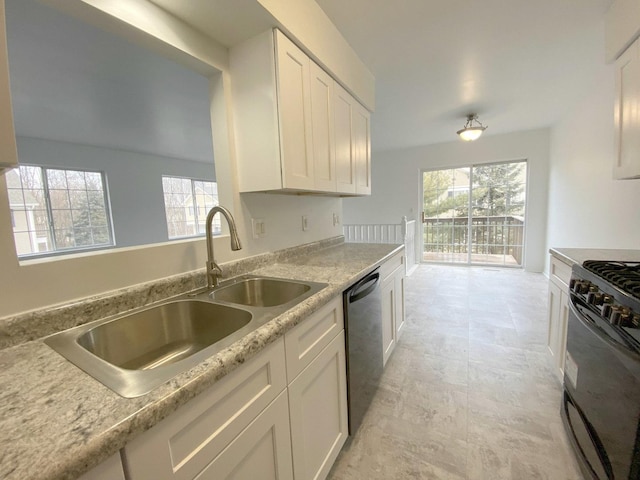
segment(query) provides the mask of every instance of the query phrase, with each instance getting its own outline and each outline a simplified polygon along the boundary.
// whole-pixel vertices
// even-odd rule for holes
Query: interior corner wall
[[[547,248],[590,248],[640,249],[640,180],[614,180],[612,174],[615,154],[613,109],[614,105],[615,71],[612,65],[603,65],[589,95],[575,105],[572,109],[551,131],[550,171],[547,234]]]
[[[419,219],[421,214],[421,170],[449,168],[497,162],[526,159],[528,163],[528,184],[526,212],[525,253],[524,268],[529,271],[538,272],[543,270],[546,258],[545,248],[549,159],[549,129],[540,129],[484,137],[474,142],[464,142],[458,141],[390,151],[374,152],[372,156],[372,195],[368,197],[343,199],[343,224],[360,223],[399,223],[402,216],[406,216],[410,219]]]

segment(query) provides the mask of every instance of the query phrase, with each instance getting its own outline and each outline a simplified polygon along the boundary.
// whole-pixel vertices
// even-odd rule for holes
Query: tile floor
[[[546,320],[547,280],[543,275],[528,273],[518,269],[422,265],[406,280],[406,328],[387,366],[379,389],[358,433],[342,451],[328,478],[334,480],[420,479],[473,480],[528,479],[582,480],[565,435],[559,414],[561,385],[553,373],[546,347]]]

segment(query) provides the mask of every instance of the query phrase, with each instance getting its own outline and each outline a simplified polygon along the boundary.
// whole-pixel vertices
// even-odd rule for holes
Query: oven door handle
[[[572,297],[569,302],[570,311],[580,322],[585,327],[601,340],[609,346],[613,348],[619,353],[636,362],[640,362],[640,356],[634,351],[629,348],[625,348],[618,342],[612,339],[598,328],[594,323],[586,319],[576,307]]]

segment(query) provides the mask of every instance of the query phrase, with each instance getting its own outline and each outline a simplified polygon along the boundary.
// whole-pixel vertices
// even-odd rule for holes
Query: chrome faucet
[[[215,261],[213,252],[212,229],[212,224],[215,214],[219,212],[225,217],[229,226],[231,246],[232,251],[239,251],[242,247],[238,235],[236,225],[232,215],[225,207],[219,206],[214,206],[208,213],[206,220],[206,234],[207,256],[206,268],[207,282],[208,289],[215,288],[218,284],[218,278],[222,275],[222,271]]]

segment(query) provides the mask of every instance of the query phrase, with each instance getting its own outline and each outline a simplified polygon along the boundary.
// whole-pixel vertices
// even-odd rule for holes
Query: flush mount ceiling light
[[[477,114],[470,114],[467,116],[467,120],[463,128],[457,132],[461,139],[465,141],[472,141],[477,139],[481,136],[483,132],[487,127],[482,125],[477,118]]]

